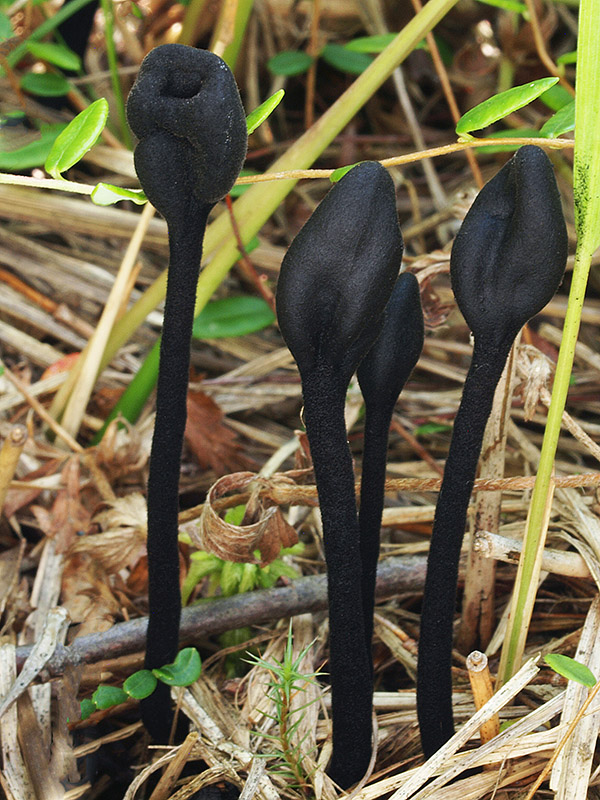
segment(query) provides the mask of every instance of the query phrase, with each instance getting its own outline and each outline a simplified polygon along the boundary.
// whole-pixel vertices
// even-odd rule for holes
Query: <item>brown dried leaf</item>
[[[102,566],[88,554],[79,553],[68,559],[63,572],[62,589],[62,604],[67,610],[72,621],[81,624],[76,636],[108,630],[114,622],[116,616],[120,614],[120,605],[112,593]]]
[[[133,567],[146,552],[146,540],[147,536],[146,521],[147,508],[145,498],[139,493],[133,493],[124,497],[118,498],[111,503],[109,508],[95,515],[94,522],[102,526],[103,532],[80,537],[70,549],[70,554],[87,553],[102,565],[108,574],[115,574],[125,567]]]
[[[214,554],[227,561],[250,563],[259,563],[264,566],[272,562],[278,555],[282,547],[290,547],[298,541],[296,530],[286,522],[277,506],[266,507],[255,497],[254,504],[257,512],[258,520],[250,524],[239,526],[228,523],[221,519],[213,507],[214,501],[228,493],[235,493],[245,490],[252,482],[257,490],[264,484],[254,473],[240,472],[220,478],[210,489],[198,524],[185,527],[194,544],[201,549]],[[260,562],[255,558],[254,553],[258,549],[261,554]]]
[[[223,424],[223,413],[214,400],[202,392],[189,392],[187,398],[187,420],[185,432],[185,438],[203,468],[212,468],[217,475],[222,475],[242,469],[251,469],[256,467],[256,463],[251,459],[245,456],[234,432]]]
[[[68,461],[61,474],[61,481],[66,487],[59,490],[51,510],[38,506],[32,506],[32,511],[45,535],[56,540],[56,553],[63,553],[70,547],[80,533],[88,530],[90,523],[90,513],[81,503],[79,499],[79,457],[73,456]]]

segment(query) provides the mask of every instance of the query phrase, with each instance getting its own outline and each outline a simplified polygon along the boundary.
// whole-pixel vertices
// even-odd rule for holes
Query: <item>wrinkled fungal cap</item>
[[[367,403],[393,408],[404,385],[417,362],[423,348],[424,336],[424,325],[418,280],[412,273],[404,272],[398,277],[390,298],[385,308],[383,324],[379,336],[360,364],[357,374],[362,393]]]
[[[568,251],[567,232],[553,170],[547,155],[538,146],[528,145],[519,149],[497,174],[480,191],[464,220],[453,245],[450,268],[452,286],[458,305],[475,337],[486,336],[496,343],[512,340],[523,325],[549,302],[562,280]]]
[[[363,162],[352,169],[333,187],[294,239],[283,260],[277,290],[277,313],[281,332],[303,375],[320,365],[329,368],[343,380],[349,380],[357,365],[378,334],[383,310],[391,292],[400,267],[403,245],[396,212],[394,185],[386,170],[376,162]]]
[[[225,62],[213,53],[180,44],[165,44],[155,48],[144,59],[127,101],[127,116],[130,127],[139,140],[134,156],[136,168],[142,187],[152,203],[168,221],[183,213],[191,192],[203,206],[212,205],[227,194],[236,180],[245,158],[247,146],[247,130],[244,111],[234,77]]]

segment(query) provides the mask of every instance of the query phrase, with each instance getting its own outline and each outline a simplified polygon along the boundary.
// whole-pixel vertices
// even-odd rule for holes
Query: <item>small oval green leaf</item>
[[[290,77],[301,74],[307,71],[313,62],[313,58],[305,52],[299,51],[282,51],[268,60],[267,67],[272,74],[281,76]]]
[[[65,129],[66,125],[62,124],[44,125],[40,126],[40,137],[36,140],[29,143],[15,150],[11,150],[7,147],[3,147],[3,135],[0,127],[0,169],[8,171],[19,171],[43,165],[58,135]]]
[[[519,0],[478,0],[486,5],[501,8],[508,11],[512,11],[523,14],[528,20],[528,13],[527,6],[523,3],[517,1]]]
[[[78,162],[92,147],[99,137],[106,123],[108,115],[108,104],[105,98],[100,98],[75,117],[57,139],[46,161],[45,167],[48,173],[59,179],[62,173]]]
[[[231,189],[229,194],[232,198],[236,198],[242,195],[246,191],[251,188],[251,184],[244,184],[240,185],[234,185]],[[239,174],[239,177],[242,177],[261,174],[258,171],[250,169],[242,169]]]
[[[5,41],[13,36],[13,30],[11,20],[4,12],[0,12],[0,43]]]
[[[396,37],[398,33],[387,33],[376,35],[359,37],[346,43],[345,48],[354,52],[367,53],[381,53]]]
[[[320,53],[320,57],[331,66],[343,72],[355,75],[358,75],[365,71],[371,64],[373,60],[371,56],[363,52],[355,52],[342,45],[332,43],[328,43]]]
[[[573,51],[567,52],[558,57],[557,62],[556,60],[557,65],[562,65],[575,64],[577,61],[577,50]]]
[[[589,668],[585,665],[567,656],[560,654],[549,654],[544,657],[545,662],[556,672],[569,680],[572,680],[589,688],[595,687],[596,682],[596,678]]]
[[[80,704],[81,718],[80,716],[81,721],[88,719],[92,713],[94,713],[97,709],[97,707],[93,700],[86,698],[81,701]]]
[[[456,126],[456,134],[461,135],[467,134],[472,131],[479,130],[488,126],[530,103],[558,81],[558,77],[550,77],[537,80],[508,90],[488,99],[470,110],[460,118]]]
[[[539,136],[539,132],[531,128],[520,128],[516,129],[511,129],[495,131],[485,137],[489,139],[516,138],[535,138]],[[517,144],[513,145],[491,145],[478,148],[478,152],[490,153],[511,152],[516,151],[523,144]]]
[[[545,105],[553,111],[557,111],[564,106],[567,105],[573,101],[573,96],[562,86],[560,84],[556,84],[541,94],[539,98]]]
[[[107,685],[100,685],[92,695],[92,700],[98,709],[106,709],[125,702],[129,699],[127,694],[121,688]]]
[[[357,162],[353,164],[340,167],[334,170],[329,179],[332,184],[337,182],[352,169],[359,164],[364,162]]]
[[[238,296],[225,298],[208,303],[201,313],[194,319],[193,336],[199,339],[209,339],[224,338],[245,335],[262,329],[272,324],[275,320],[275,316],[269,305],[261,298],[250,296]]]
[[[54,73],[35,73],[31,72],[26,74],[21,78],[20,87],[31,94],[46,97],[62,96],[66,94],[70,91],[70,84],[62,75]]]
[[[540,135],[550,138],[555,138],[563,134],[574,130],[575,126],[575,100],[573,99],[569,104],[564,106],[545,122],[540,131]]]
[[[153,673],[149,670],[144,669],[136,672],[129,676],[123,684],[123,689],[129,697],[139,700],[144,699],[154,692],[157,684],[157,679]]]
[[[201,673],[201,661],[199,653],[196,648],[190,647],[184,649],[179,652],[173,664],[152,670],[153,674],[161,681],[171,686],[188,686],[198,679]]]
[[[34,57],[41,60],[63,69],[77,71],[81,69],[81,60],[77,54],[65,45],[45,42],[27,41],[27,48]]]
[[[94,203],[101,206],[106,206],[115,204],[122,201],[129,200],[139,205],[147,204],[147,198],[142,189],[129,189],[105,183],[99,183],[93,190],[91,194],[91,198]]]
[[[246,119],[248,135],[252,133],[268,118],[284,97],[285,91],[282,88],[272,95],[249,114]]]

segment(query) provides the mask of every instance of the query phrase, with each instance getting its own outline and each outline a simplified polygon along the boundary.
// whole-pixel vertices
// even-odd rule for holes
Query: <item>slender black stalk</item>
[[[344,413],[346,387],[328,375],[317,373],[303,381],[304,415],[307,430],[310,434],[310,448],[319,492],[328,576],[330,647],[330,670],[332,693],[333,756],[328,771],[333,780],[345,786],[355,783],[365,774],[370,761],[372,733],[372,674],[371,661],[364,646],[363,603],[361,592],[361,557],[352,460],[347,441]]]
[[[379,552],[381,520],[384,502],[384,490],[389,430],[393,412],[397,399],[416,363],[422,350],[424,334],[423,318],[418,281],[412,274],[404,272],[399,276],[385,311],[385,318],[380,335],[359,366],[357,374],[365,402],[364,449],[363,454],[359,518],[362,571],[361,586],[365,635],[371,667],[371,644],[373,628],[374,593]]]
[[[539,147],[527,146],[520,149],[480,192],[464,220],[452,249],[450,272],[457,303],[474,336],[474,353],[455,423],[434,522],[422,610],[417,679],[417,706],[424,753],[428,758],[453,735],[451,691],[452,624],[455,606],[459,556],[465,527],[466,515],[485,428],[492,407],[494,393],[512,344],[520,328],[549,302],[561,282],[567,255],[567,235],[558,191],[549,159]]]
[[[181,455],[186,421],[186,402],[190,360],[189,349],[194,313],[195,298],[206,222],[211,206],[197,207],[197,201],[193,200],[188,211],[189,217],[173,230],[169,228],[170,257],[156,397],[156,417],[150,459],[147,497],[148,501],[148,612],[149,618],[145,664],[146,669],[158,668],[173,661],[178,651],[178,635],[181,604],[177,515],[179,511],[178,494]],[[172,718],[169,686],[160,682],[152,696],[141,702],[142,719],[151,736],[158,741],[168,741]]]
[[[277,310],[281,332],[297,362],[303,383],[306,428],[312,454],[321,509],[328,576],[330,620],[330,669],[332,688],[333,752],[329,773],[342,788],[347,788],[363,776],[371,756],[372,669],[363,624],[360,541],[352,465],[343,416],[346,389],[352,375],[381,330],[383,310],[389,298],[400,266],[402,243],[397,220],[393,183],[383,167],[375,163],[365,162],[353,168],[336,184],[292,243],[283,261],[277,291]]]
[[[177,44],[159,46],[145,57],[127,103],[128,122],[139,140],[133,156],[139,180],[150,201],[165,218],[168,224],[170,257],[157,390],[155,430],[152,445],[148,486],[148,537],[149,615],[145,667],[156,668],[172,662],[177,654],[181,607],[177,518],[180,463],[185,426],[190,344],[197,283],[205,229],[210,210],[230,189],[240,171],[246,153],[247,131],[244,112],[235,81],[227,65],[212,53]],[[169,687],[160,683],[155,692],[143,701],[141,706],[143,723],[156,741],[168,741],[172,719]]]
[[[451,667],[453,623],[455,608],[459,560],[467,511],[475,477],[485,428],[492,407],[495,389],[501,376],[512,342],[508,342],[508,349],[488,351],[476,344],[459,408],[455,418],[452,439],[436,510],[430,546],[420,628],[417,691],[417,706],[423,751],[428,758],[453,735]]]

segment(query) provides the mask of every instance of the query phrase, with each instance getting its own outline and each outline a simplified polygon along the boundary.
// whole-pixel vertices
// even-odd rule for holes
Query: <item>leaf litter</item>
[[[66,451],[15,387],[0,375],[0,433],[5,440],[16,422],[26,423],[30,436],[8,486],[0,535],[3,616],[0,658],[2,785],[7,797],[137,797],[167,763],[192,769],[163,796],[184,799],[205,786],[233,784],[248,797],[303,797],[302,791],[287,784],[267,756],[280,751],[259,734],[279,735],[264,685],[272,678],[261,665],[244,672],[231,666],[231,653],[259,647],[262,659],[281,658],[288,621],[249,627],[247,644],[226,645],[214,635],[195,642],[212,659],[196,685],[172,695],[201,734],[197,740],[156,752],[147,748],[135,706],[98,712],[83,724],[76,721],[77,704],[102,682],[118,685],[142,664],[142,653],[105,652],[100,662],[71,664],[59,674],[52,674],[52,653],[79,637],[101,638],[118,624],[144,618],[146,608],[145,483],[153,420],[151,400],[138,423],[112,422],[101,443],[84,454]],[[181,472],[181,530],[202,526],[220,554],[267,563],[294,530],[304,544],[302,556],[285,556],[305,578],[324,573],[313,479],[301,427],[298,375],[274,327],[238,338],[194,343],[193,374],[202,376],[188,396],[189,425]],[[414,682],[410,669],[418,636],[420,592],[414,589],[380,600],[374,645],[378,755],[373,776],[354,798],[405,797],[485,800],[515,792],[523,799],[561,742],[567,740],[552,771],[551,786],[561,800],[571,800],[595,793],[594,750],[598,721],[597,702],[567,736],[567,730],[587,691],[530,660],[518,675],[512,700],[496,694],[483,714],[474,710],[463,653],[454,651],[454,703],[462,737],[423,766],[416,722]],[[127,242],[140,219],[137,210],[123,206],[100,208],[81,198],[0,185],[0,255],[6,267],[62,310],[61,328],[27,312],[38,302],[17,292],[2,307],[0,334],[3,363],[47,409],[63,381],[78,340],[87,341],[103,308]],[[597,588],[600,583],[600,503],[597,453],[589,445],[600,435],[597,275],[593,271],[568,405],[556,463],[557,488],[550,515],[548,547],[554,552],[553,571],[542,574],[526,655],[554,652],[574,656],[599,676]],[[446,194],[446,208],[437,209],[419,165],[396,174],[398,211],[407,245],[406,265],[420,281],[428,331],[425,351],[396,409],[396,419],[437,466],[442,468],[470,352],[469,332],[457,313],[448,282],[448,241],[472,199],[472,182],[460,153],[434,163]],[[535,474],[566,298],[564,288],[523,336],[504,453],[505,476],[515,482],[502,492],[497,537],[512,542],[522,536],[530,487],[521,481]],[[391,435],[382,545],[384,556],[425,558],[430,531],[437,473],[397,427]],[[496,44],[481,21],[492,14],[500,47],[517,65],[516,85],[532,80],[524,65],[538,59],[531,24],[522,22],[517,32],[504,13],[489,9],[476,21],[455,10],[461,35],[439,26],[454,41],[453,86],[469,86],[470,96],[460,98],[463,111],[495,93],[499,62],[481,44]],[[416,149],[392,88],[384,88],[360,117],[333,144],[319,166],[330,168]],[[98,379],[78,441],[85,448],[156,339],[160,316],[154,311]],[[285,247],[327,188],[316,181],[301,184],[263,231],[249,259],[273,287]],[[327,675],[311,686],[299,741],[306,752],[311,796],[333,800],[338,794],[323,771],[330,753]],[[284,0],[257,5],[246,56],[262,68],[261,41],[271,53],[293,49],[309,18]],[[425,106],[435,74],[423,51],[410,58],[405,73],[428,146],[450,141],[454,124],[440,100]],[[278,143],[303,132],[293,78],[279,114],[255,132],[250,151],[253,169],[265,170]],[[305,672],[327,671],[327,620],[322,610],[293,617],[295,653],[314,642],[306,657]],[[136,301],[163,270],[168,249],[164,222],[156,217],[149,226],[130,298]],[[73,172],[73,179],[95,182],[97,169],[113,184],[132,177],[130,155],[100,145]],[[491,639],[481,643],[495,672],[515,568],[497,560]],[[377,33],[339,0],[331,0],[318,22],[321,35],[344,42],[349,27]],[[318,64],[316,104],[329,105],[344,90],[348,76]],[[550,6],[541,20],[541,36],[570,35],[571,11]],[[154,44],[183,11],[173,6],[172,18],[156,7],[147,22],[147,47]],[[479,720],[498,711],[504,731],[493,742],[478,743]],[[562,575],[561,553],[578,551],[590,571],[587,578]],[[255,291],[235,270],[218,291],[220,297]],[[348,432],[359,476],[363,424],[359,418]],[[252,514],[239,525],[224,522],[228,507],[250,503]],[[528,127],[538,127],[547,117],[542,105],[519,111]],[[197,545],[182,542],[180,561],[184,578]],[[243,538],[249,528],[268,519],[266,540]],[[481,156],[486,179],[496,172],[503,156]],[[214,590],[206,576],[197,589],[202,603]],[[137,50],[139,29],[128,17],[124,24]],[[401,11],[385,21],[392,31],[406,23]],[[102,44],[91,58],[92,69],[104,69]],[[1,84],[0,101],[14,103],[11,87]],[[90,767],[91,750],[102,753],[102,767]],[[251,91],[258,94],[257,71],[247,74]],[[571,189],[563,182],[565,208],[572,207]],[[480,764],[487,768],[464,777],[459,771]],[[356,405],[357,389],[351,386],[347,406]],[[587,476],[577,487],[559,482]],[[271,459],[276,472],[259,474]],[[228,489],[220,494],[217,481],[224,476]],[[408,490],[391,481],[413,481]],[[54,373],[42,372],[61,359]]]

